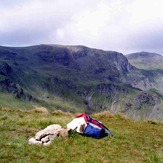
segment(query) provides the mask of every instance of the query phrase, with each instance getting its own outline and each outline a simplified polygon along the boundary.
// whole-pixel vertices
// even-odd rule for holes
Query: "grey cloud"
[[[128,0],[100,0],[102,1],[94,0],[70,0],[72,1],[64,0],[23,0],[10,0],[2,1],[0,0],[0,45],[17,46],[31,45],[43,43],[50,44],[82,44],[87,46],[109,50],[113,50],[126,53],[145,50],[148,51],[163,52],[162,46],[163,34],[163,20],[158,18],[160,13],[154,16],[158,19],[154,22],[147,13],[142,20],[143,15],[139,14],[139,7],[139,3],[143,5],[150,1],[144,0],[133,0],[132,2]],[[134,2],[139,2],[138,6],[134,6]],[[133,7],[138,7],[135,11]],[[146,24],[146,19],[150,21]],[[131,10],[128,9],[132,6]],[[155,15],[155,12],[151,13]]]
[[[131,50],[129,51],[146,51],[157,52],[163,54],[162,42],[163,40],[163,28],[160,27],[162,26],[155,26],[151,24],[151,25],[146,28],[140,29],[131,34],[129,34],[127,40],[125,44],[126,44],[126,49],[127,47]]]
[[[10,46],[10,45],[17,46],[21,46],[19,45],[23,46],[37,44],[44,43],[45,39],[46,41],[47,39],[48,34],[44,31],[37,30],[33,31],[28,30],[24,31],[23,29],[16,29],[14,30],[9,32],[3,33],[0,34],[2,39],[0,39],[0,43],[1,45],[5,45]]]

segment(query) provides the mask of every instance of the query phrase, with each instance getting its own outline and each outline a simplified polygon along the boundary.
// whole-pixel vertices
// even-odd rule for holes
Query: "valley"
[[[19,103],[29,109],[39,106],[43,106],[52,111],[59,109],[65,111],[74,113],[79,112],[95,113],[96,112],[110,111],[112,113],[123,113],[134,119],[141,119],[145,118],[158,119],[163,119],[163,105],[162,101],[163,97],[163,71],[162,67],[154,69],[150,67],[142,62],[138,62],[137,58],[141,58],[142,55],[135,53],[136,57],[133,54],[125,56],[121,53],[113,51],[107,51],[80,46],[47,45],[35,45],[37,46],[21,47],[0,47],[0,84],[1,96],[10,97],[11,101],[19,101],[16,106],[11,108],[20,108]],[[159,64],[157,64],[158,59],[158,55],[152,54],[152,57],[155,58],[156,63],[152,62],[153,61],[148,53],[146,53],[146,63],[151,62],[153,67],[162,63],[161,56],[159,56]],[[10,102],[6,102],[0,101],[0,106],[10,107]]]

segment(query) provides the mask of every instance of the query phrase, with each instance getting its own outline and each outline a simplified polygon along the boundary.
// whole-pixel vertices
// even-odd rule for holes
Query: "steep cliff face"
[[[2,47],[0,48],[1,58],[3,60],[16,68],[17,67],[23,69],[27,69],[32,70],[41,74],[48,76],[58,76],[63,79],[71,78],[75,81],[83,83],[83,81],[88,83],[93,80],[104,81],[121,81],[125,74],[135,70],[136,68],[129,64],[127,59],[120,53],[110,51],[106,51],[95,49],[88,48],[83,46],[57,46],[41,45],[39,46],[28,47],[22,48],[10,48]]]
[[[137,105],[133,101],[143,91],[153,88],[157,89],[159,88],[154,77],[154,73],[141,70],[131,65],[123,54],[117,52],[94,49],[83,46],[71,46],[49,45],[39,45],[35,46],[18,48],[10,47],[0,47],[0,86],[2,91],[6,91],[14,94],[17,98],[36,101],[44,101],[44,103],[55,101],[56,97],[63,98],[66,100],[75,102],[80,105],[85,106],[87,112],[91,112],[109,110],[113,113],[126,110],[125,112],[129,112],[128,110],[134,110],[133,107],[129,108],[127,104],[131,101],[133,105]]]

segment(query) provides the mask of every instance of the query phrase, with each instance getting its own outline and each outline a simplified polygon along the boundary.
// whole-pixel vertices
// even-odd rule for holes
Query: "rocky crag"
[[[108,110],[113,113],[120,112],[127,114],[136,119],[146,117],[159,118],[160,120],[163,116],[162,111],[162,100],[163,88],[159,81],[163,79],[160,74],[161,70],[157,73],[152,70],[143,70],[138,67],[131,65],[126,57],[120,53],[112,51],[105,51],[97,49],[94,49],[83,46],[72,46],[50,45],[37,45],[39,46],[21,47],[0,47],[0,87],[1,91],[5,91],[13,94],[17,98],[27,101],[33,101],[37,103],[42,102],[47,106],[51,101],[55,101],[57,98],[61,98],[67,101],[71,101],[77,105],[85,108],[85,111],[89,113]]]

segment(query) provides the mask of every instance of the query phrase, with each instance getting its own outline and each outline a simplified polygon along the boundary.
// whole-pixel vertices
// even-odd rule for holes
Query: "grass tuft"
[[[33,109],[32,108],[31,112],[38,113],[40,113],[49,114],[49,110],[47,108],[43,107],[37,107]]]
[[[54,140],[51,145],[45,147],[37,145],[28,145],[28,139],[36,134],[39,130],[43,129],[49,125],[54,124],[59,124],[63,127],[72,120],[75,115],[69,113],[65,113],[59,110],[48,114],[42,114],[42,112],[25,111],[9,109],[0,107],[0,162],[66,162],[64,163],[75,162],[83,163],[90,162],[116,162],[121,163],[128,162],[151,163],[155,162],[157,163],[161,163],[163,159],[163,123],[159,122],[153,123],[153,121],[145,120],[147,121],[134,121],[125,117],[122,115],[112,115],[107,112],[94,114],[91,116],[101,121],[112,131],[115,136],[114,138],[108,137],[100,139],[94,139],[90,137],[83,136],[74,132],[71,132],[70,136],[64,139],[59,137]]]

